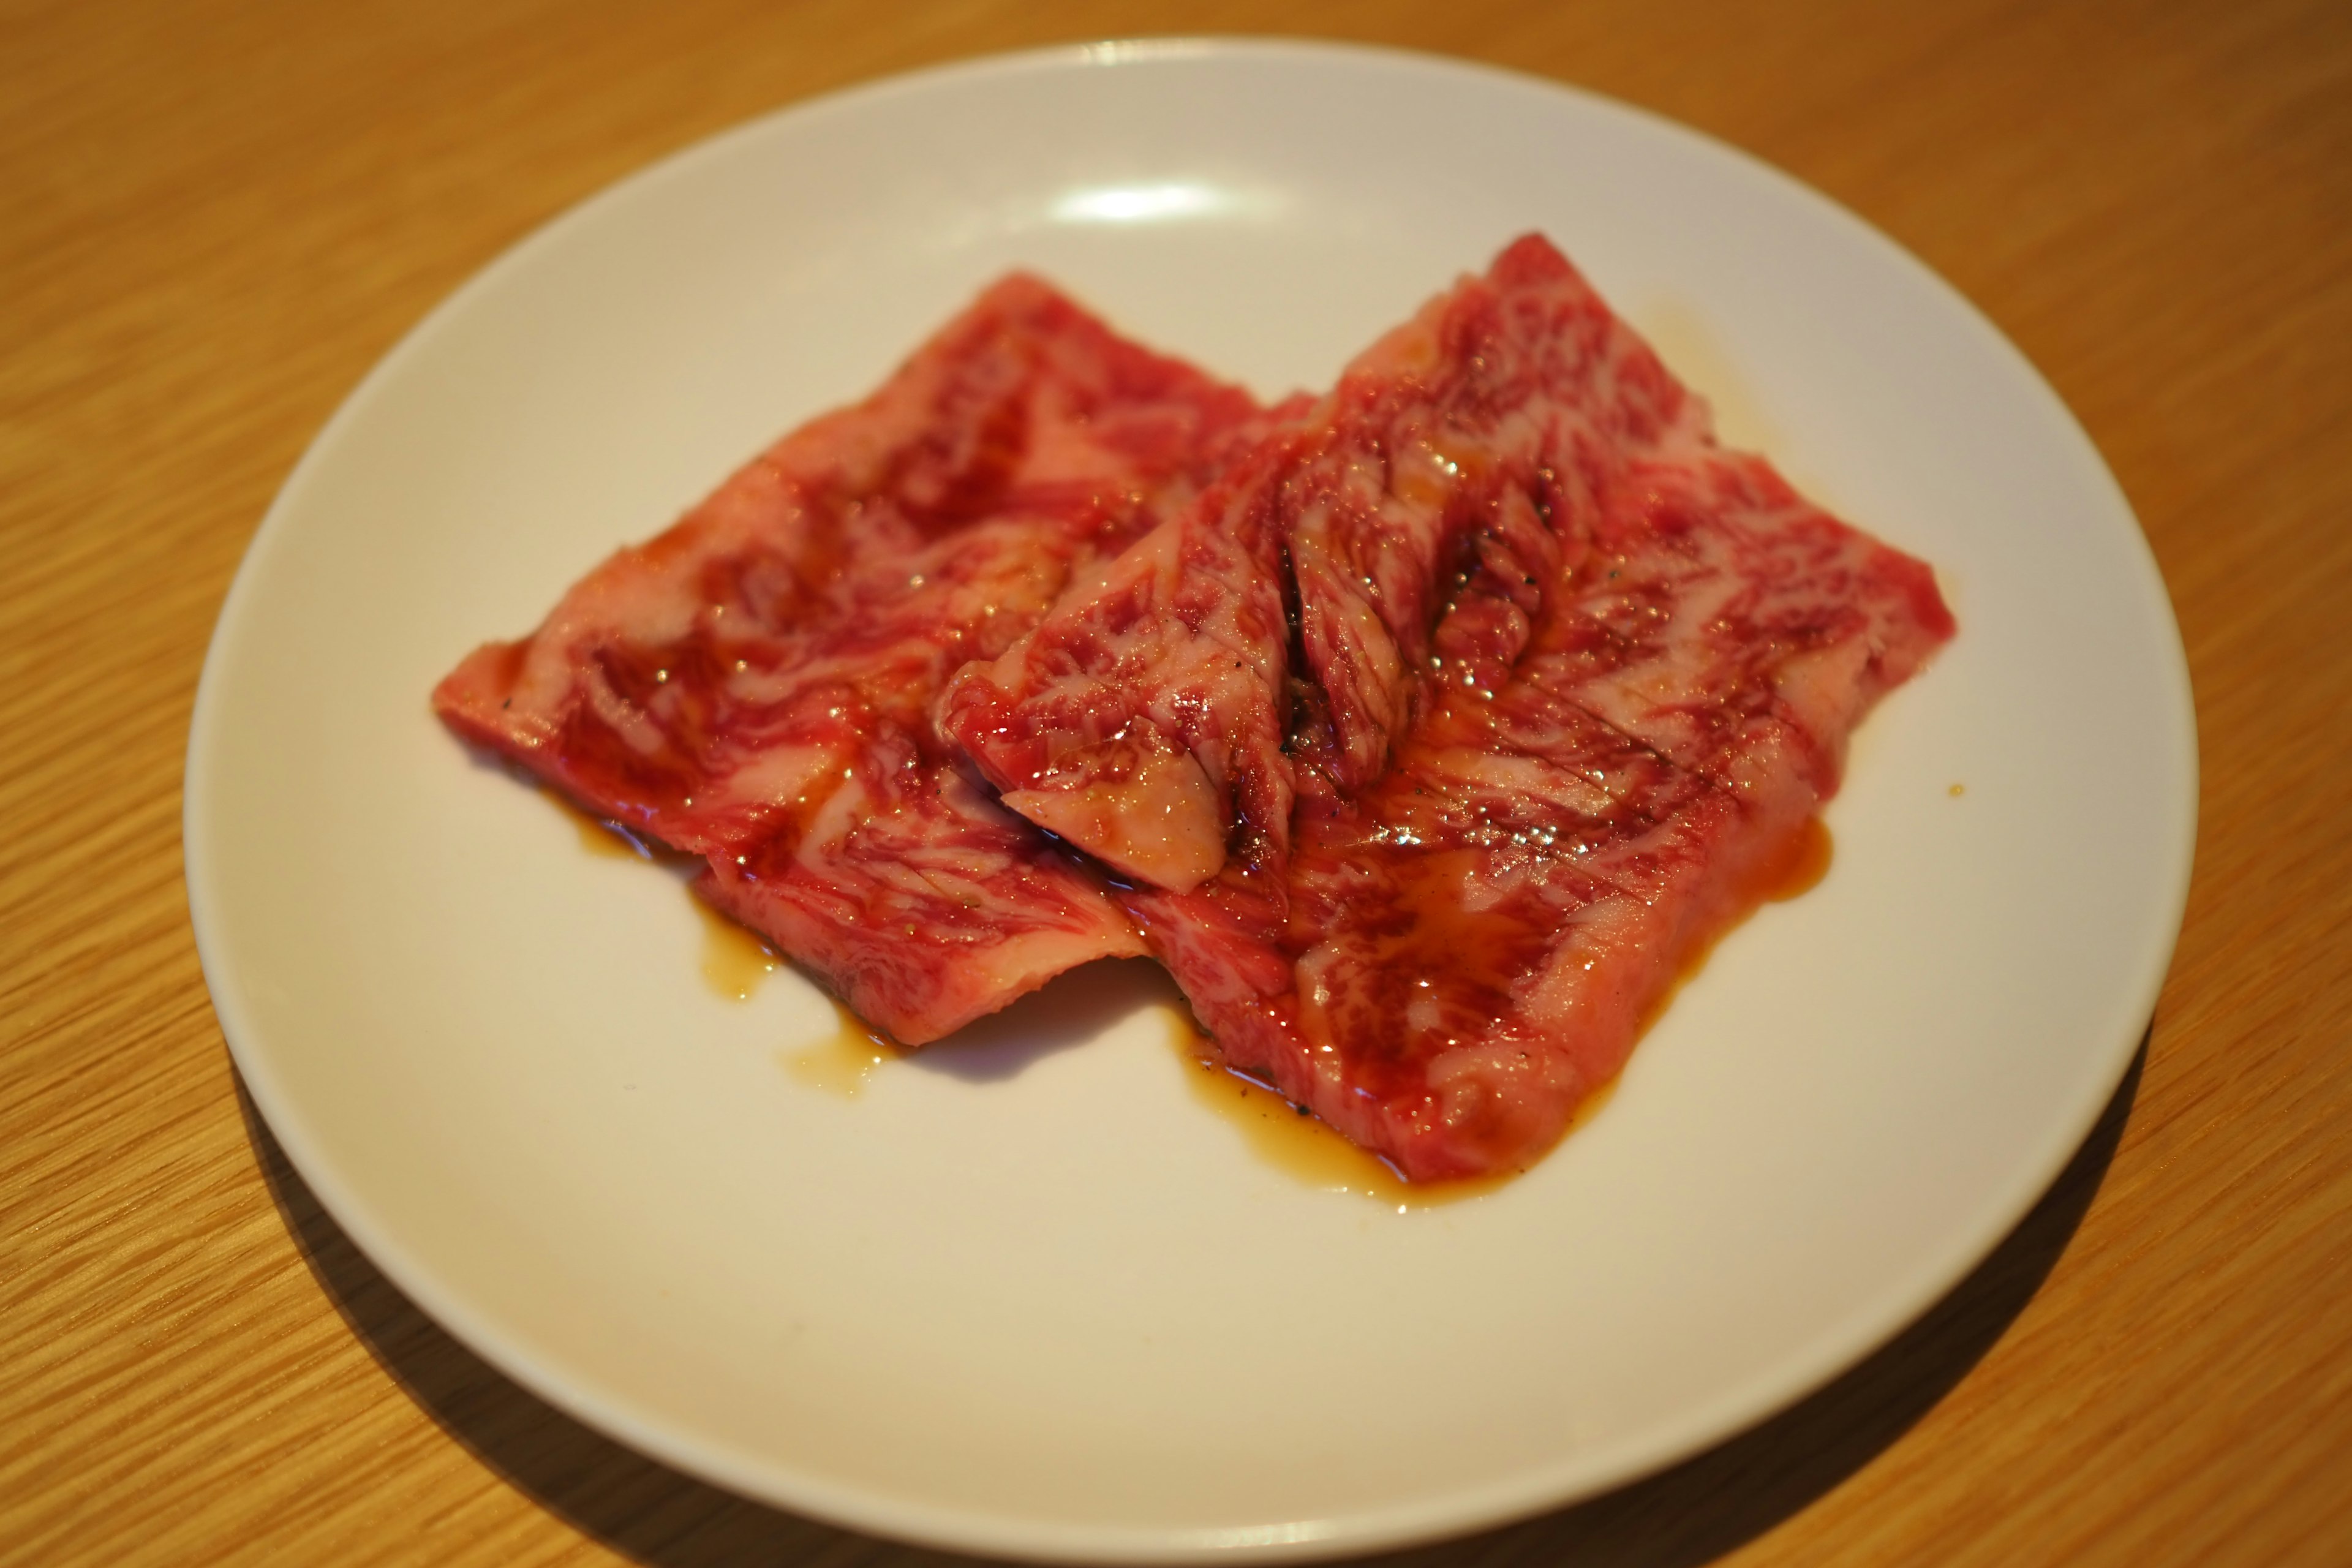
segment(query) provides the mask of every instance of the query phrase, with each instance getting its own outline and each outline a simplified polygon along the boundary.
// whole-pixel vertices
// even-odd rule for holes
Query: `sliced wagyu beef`
[[[1142,942],[1097,869],[996,801],[934,729],[929,710],[946,677],[969,661],[997,658],[1039,619],[1070,582],[1194,501],[1260,416],[1247,395],[1120,339],[1049,286],[1018,275],[993,286],[863,404],[820,418],[776,443],[658,539],[620,552],[577,584],[529,638],[479,648],[439,685],[435,707],[456,731],[513,759],[589,809],[707,860],[698,890],[821,975],[860,1014],[908,1044],[932,1040],[1090,958],[1141,952]]]
[[[1291,813],[1290,765],[1284,753],[1286,616],[1274,510],[1290,440],[1278,430],[1197,500],[1077,584],[1031,633],[996,660],[970,665],[949,681],[940,701],[940,731],[968,752],[1010,805],[1137,883],[1187,892],[1217,876],[1237,851],[1244,862],[1280,855]]]
[[[1763,460],[1720,447],[1707,413],[1544,239],[1528,237],[1359,356],[1329,394],[1261,411],[1242,393],[1122,341],[1044,284],[1016,276],[991,289],[867,401],[788,436],[669,531],[592,572],[530,638],[478,649],[436,692],[442,716],[593,809],[705,860],[698,889],[825,978],[865,1016],[911,1044],[936,1038],[1088,958],[1151,951],[1170,967],[1223,1056],[1421,1181],[1523,1166],[1611,1077],[1684,965],[1769,888],[1839,782],[1849,731],[1954,632],[1930,570],[1807,503]]]
[[[1778,826],[1801,819],[1838,787],[1848,734],[1883,694],[1907,679],[1955,629],[1928,566],[1844,525],[1805,500],[1762,458],[1678,439],[1630,462],[1612,485],[1588,552],[1542,641],[1544,679],[1604,721],[1732,790]]]
[[[1013,807],[1118,868],[1123,900],[1233,1067],[1260,1077],[1417,1180],[1521,1165],[1555,1140],[1578,1103],[1614,1074],[1684,962],[1748,904],[1837,782],[1845,735],[1879,695],[1911,674],[1953,628],[1927,569],[1806,505],[1765,463],[1717,447],[1706,414],[1548,243],[1527,237],[1357,360],[1329,396],[1285,417],[1196,502],[1073,589],[1025,637],[949,681],[939,721]]]
[[[1210,1028],[1226,1004],[1241,1007],[1288,988],[1290,967],[1278,948],[1285,920],[1295,771],[1286,749],[1294,707],[1280,524],[1281,479],[1295,462],[1288,407],[1277,411],[1275,431],[1186,511],[1168,521],[1069,593],[1035,630],[994,661],[970,666],[950,680],[939,705],[941,733],[965,749],[1007,804],[1115,868],[1125,901]]]

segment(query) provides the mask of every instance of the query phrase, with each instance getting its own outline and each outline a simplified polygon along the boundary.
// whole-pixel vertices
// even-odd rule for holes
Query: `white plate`
[[[290,478],[247,555],[213,642],[190,742],[185,829],[190,902],[219,1017],[253,1098],[320,1200],[404,1291],[472,1347],[550,1402],[688,1471],[794,1510],[891,1535],[989,1552],[1094,1560],[1339,1552],[1463,1530],[1561,1504],[1684,1457],[1804,1394],[1889,1337],[1988,1252],[2062,1166],[2117,1082],[2154,1005],[2186,891],[2196,795],[2193,716],[2168,600],[2127,506],[2077,426],[2015,350],[1927,270],[1838,207],[1744,156],[1625,107],[1489,69],[1354,48],[1223,44],[1099,47],[992,60],[880,83],[763,119],[628,180],[522,243],[436,310],[353,394]],[[1315,384],[1422,300],[1526,228],[1547,230],[1751,440],[1851,519],[1937,563],[1963,631],[1858,737],[1827,881],[1737,932],[1639,1048],[1612,1103],[1531,1173],[1489,1196],[1403,1215],[1267,1166],[1191,1093],[1136,971],[1076,982],[986,1043],[885,1066],[856,1099],[803,1083],[783,1060],[835,1028],[830,1005],[790,973],[739,1005],[699,977],[700,925],[671,877],[588,854],[546,800],[465,752],[427,713],[430,685],[478,639],[520,633],[610,547],[655,531],[775,433],[866,390],[985,280],[1016,264],[1057,278],[1129,331],[1270,392]]]

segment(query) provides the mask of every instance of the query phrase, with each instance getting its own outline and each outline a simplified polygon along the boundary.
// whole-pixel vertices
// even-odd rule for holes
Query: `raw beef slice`
[[[707,860],[697,890],[822,976],[863,1016],[909,1045],[935,1039],[1087,959],[1142,952],[1140,939],[1094,869],[996,802],[940,740],[928,713],[943,678],[967,661],[997,656],[1040,617],[1072,577],[1191,500],[1258,416],[1247,395],[1126,342],[1044,283],[1016,275],[990,289],[863,404],[817,419],[762,453],[664,535],[616,554],[576,584],[530,637],[478,648],[438,686],[435,708],[462,736],[501,752],[593,811]]]
[[[1234,1068],[1261,1077],[1418,1181],[1520,1165],[1554,1141],[1578,1102],[1614,1074],[1682,963],[1745,907],[1836,782],[1845,731],[1952,631],[1928,569],[1806,506],[1764,463],[1717,447],[1706,413],[1548,243],[1529,236],[1353,363],[1330,397],[1291,416],[1215,489],[1066,597],[1026,638],[949,683],[940,720],[1019,810],[1044,794],[1064,822],[1087,827],[1139,776],[1188,781],[1166,800],[1186,847],[1124,859],[1124,900]],[[1148,764],[1119,749],[1142,736]]]

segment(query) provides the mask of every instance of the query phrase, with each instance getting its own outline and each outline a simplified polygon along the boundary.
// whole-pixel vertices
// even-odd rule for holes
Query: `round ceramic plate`
[[[1899,1330],[1985,1255],[2057,1173],[2112,1092],[2150,1015],[2185,896],[2196,793],[2193,724],[2177,628],[2133,516],[2080,429],[2018,353],[1926,268],[1832,204],[1743,156],[1652,117],[1556,86],[1427,58],[1327,47],[1185,44],[1063,50],[931,71],[811,102],[698,146],[583,205],[500,258],[424,322],[353,394],[290,478],[245,561],[210,650],[188,755],[185,837],[193,917],[220,1020],[254,1100],[331,1214],[415,1301],[509,1375],[578,1417],[683,1469],[791,1509],[886,1534],[993,1552],[1090,1560],[1336,1553],[1452,1532],[1559,1505],[1687,1456],[1812,1389]],[[1752,444],[1837,511],[1937,565],[1961,635],[1857,736],[1825,881],[1736,931],[1641,1045],[1612,1100],[1528,1175],[1486,1195],[1407,1211],[1270,1163],[1194,1090],[1148,964],[1081,973],[960,1042],[827,1081],[833,1006],[791,972],[738,1003],[705,981],[701,920],[659,867],[593,855],[551,804],[440,730],[425,694],[476,642],[521,633],[613,546],[655,532],[775,434],[864,392],[992,276],[1018,265],[1056,279],[1128,332],[1270,393],[1327,384],[1348,355],[1523,230],[1547,231]]]

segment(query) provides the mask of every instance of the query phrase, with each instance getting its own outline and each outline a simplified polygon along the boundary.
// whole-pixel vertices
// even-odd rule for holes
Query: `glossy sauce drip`
[[[748,1001],[763,979],[782,965],[779,954],[761,936],[721,914],[689,892],[688,901],[702,923],[704,938],[700,968],[703,980],[716,993],[733,1001]],[[593,816],[553,791],[542,791],[572,822],[583,848],[599,857],[685,861],[689,859],[618,823]]]
[[[653,859],[654,852],[651,842],[616,822],[596,818],[551,790],[541,790],[545,797],[556,805],[572,823],[583,848],[601,858]]]
[[[1269,1086],[1234,1072],[1218,1061],[1182,1008],[1163,1007],[1171,1042],[1184,1065],[1186,1081],[1198,1102],[1228,1121],[1258,1159],[1314,1189],[1352,1194],[1399,1212],[1439,1206],[1491,1193],[1523,1173],[1510,1170],[1481,1177],[1429,1184],[1410,1183],[1385,1162],[1354,1144],[1317,1117],[1303,1112]],[[1614,1079],[1586,1099],[1570,1122],[1570,1132],[1595,1116],[1614,1091]]]
[[[830,999],[837,1018],[835,1034],[799,1050],[780,1054],[780,1060],[797,1082],[847,1099],[857,1099],[880,1065],[901,1055],[902,1050],[836,999]]]
[[[1758,892],[1759,902],[1779,902],[1790,900],[1813,889],[1827,874],[1833,856],[1833,843],[1829,830],[1817,816],[1807,819],[1778,858],[1766,868]]]
[[[689,894],[689,900],[704,926],[704,941],[700,969],[705,983],[716,993],[733,1001],[748,1001],[763,980],[781,966],[782,960],[762,938]]]

